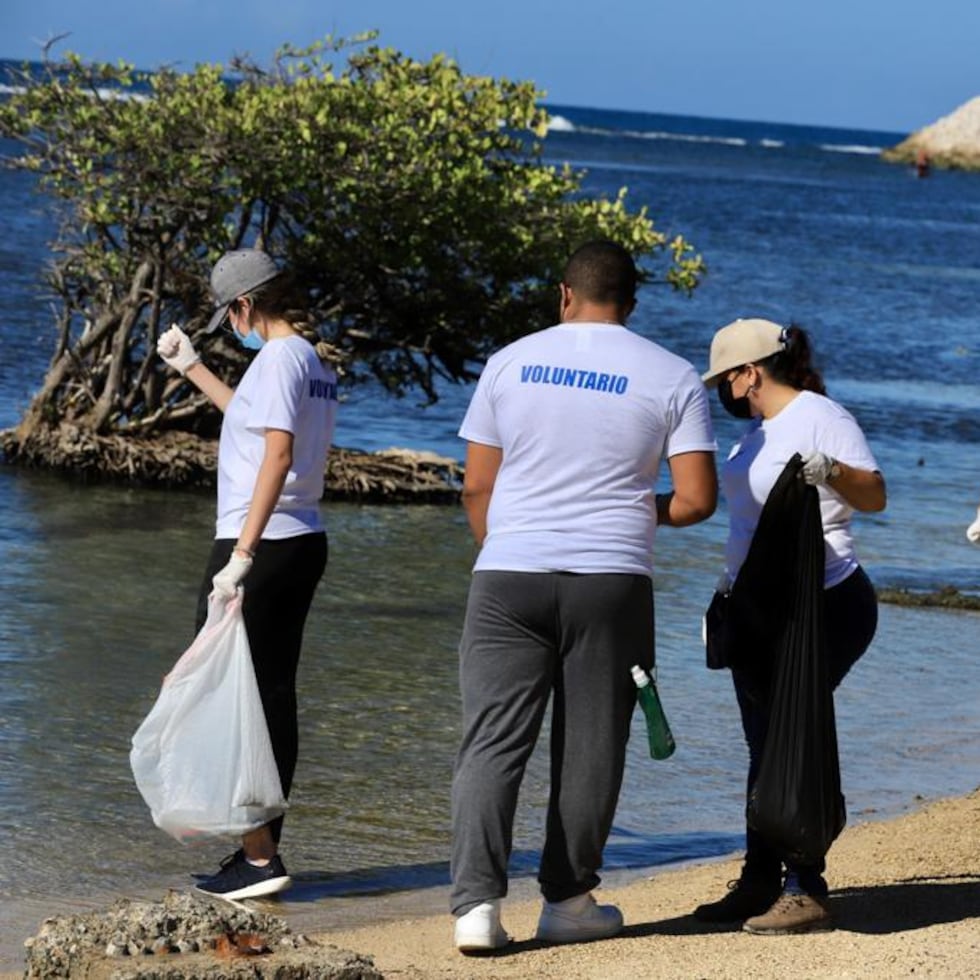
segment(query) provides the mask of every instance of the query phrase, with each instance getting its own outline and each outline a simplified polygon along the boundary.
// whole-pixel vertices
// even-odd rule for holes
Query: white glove
[[[166,364],[183,375],[195,364],[200,363],[200,359],[189,337],[177,326],[177,325],[173,325],[159,337],[157,345],[157,353]]]
[[[221,598],[229,599],[235,596],[238,587],[249,571],[252,565],[252,557],[241,557],[238,553],[232,553],[228,563],[212,578],[213,592]]]
[[[966,533],[967,538],[973,543],[980,544],[980,507],[978,507],[977,513],[977,517],[971,525],[967,528]]]
[[[835,464],[835,459],[819,451],[815,451],[803,458],[802,476],[807,484],[819,486],[827,483],[828,479]]]

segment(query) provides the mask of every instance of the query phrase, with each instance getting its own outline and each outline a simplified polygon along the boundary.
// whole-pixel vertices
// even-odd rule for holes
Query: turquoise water
[[[706,254],[710,275],[692,299],[647,289],[631,325],[701,364],[715,327],[754,312],[810,326],[831,389],[860,419],[889,483],[889,509],[857,521],[859,551],[876,585],[927,588],[947,583],[980,592],[980,552],[963,535],[980,499],[980,324],[980,177],[938,173],[923,182],[865,152],[889,136],[561,108],[567,127],[548,136],[548,157],[589,165],[588,188],[609,194],[625,183],[666,229],[687,233]],[[0,809],[11,827],[0,852],[0,970],[17,966],[20,942],[45,914],[189,885],[188,871],[209,870],[228,845],[184,849],[155,829],[128,772],[129,739],[154,699],[161,677],[190,640],[196,592],[212,529],[213,500],[206,494],[74,485],[46,474],[0,469],[0,766]],[[458,729],[455,651],[474,548],[457,507],[372,507],[326,504],[332,559],[311,614],[301,672],[301,754],[283,852],[299,886],[277,908],[300,921],[320,923],[443,906],[439,889],[447,880],[449,777]],[[707,524],[658,536],[656,584],[661,695],[679,748],[667,762],[651,762],[639,713],[607,865],[614,872],[727,853],[739,847],[745,755],[728,677],[704,670],[698,624],[721,562],[725,506]],[[883,607],[876,641],[837,694],[844,787],[852,820],[900,813],[918,800],[968,791],[980,782],[980,682],[977,614]],[[37,283],[51,226],[21,177],[0,172],[0,289],[6,326],[0,354],[0,427],[14,424],[44,375],[55,332]],[[366,388],[348,393],[336,439],[341,445],[372,449],[398,445],[462,455],[455,434],[469,391],[453,388],[431,409]],[[515,875],[533,874],[546,799],[546,744],[533,758],[517,814]],[[734,422],[717,413],[719,444],[725,450],[735,435]]]

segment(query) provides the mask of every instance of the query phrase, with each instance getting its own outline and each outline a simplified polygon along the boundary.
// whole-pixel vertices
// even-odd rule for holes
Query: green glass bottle
[[[637,698],[645,717],[651,758],[662,760],[671,756],[675,750],[676,744],[665,715],[655,685],[648,674],[637,664],[630,669],[637,688]]]

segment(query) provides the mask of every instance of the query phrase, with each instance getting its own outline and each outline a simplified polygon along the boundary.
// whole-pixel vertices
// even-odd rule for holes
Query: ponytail
[[[807,390],[826,396],[826,389],[821,375],[812,362],[812,355],[809,337],[805,330],[795,325],[790,325],[785,331],[785,349],[758,362],[765,365],[769,374],[774,380],[799,390]]]
[[[313,347],[318,358],[323,362],[330,365],[336,369],[338,374],[343,374],[343,363],[345,359],[341,351],[332,344],[322,338],[319,333],[311,316],[307,315],[302,319],[292,319],[288,316],[283,317],[303,339],[307,340]],[[294,311],[286,311],[290,313]]]
[[[320,336],[305,295],[296,284],[292,276],[288,272],[254,289],[250,294],[256,312],[285,321],[299,335],[313,346],[317,356],[322,362],[332,365],[341,374],[344,357],[340,350]]]

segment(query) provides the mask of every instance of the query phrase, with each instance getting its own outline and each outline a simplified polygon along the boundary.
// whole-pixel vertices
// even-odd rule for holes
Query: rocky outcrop
[[[900,143],[882,152],[882,159],[891,162],[923,164],[953,169],[980,170],[980,97],[978,95],[948,115],[912,134]]]
[[[383,980],[370,957],[317,942],[291,931],[283,920],[237,904],[210,901],[171,891],[160,903],[121,899],[105,910],[46,919],[37,935],[26,941],[27,959],[25,980]]]

